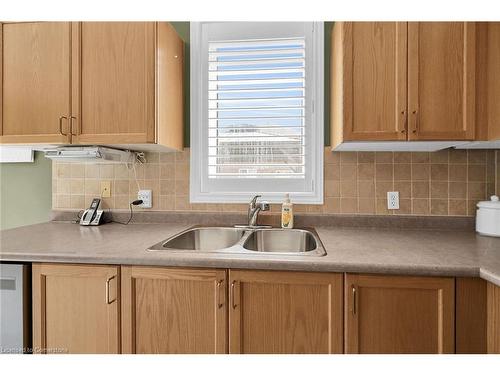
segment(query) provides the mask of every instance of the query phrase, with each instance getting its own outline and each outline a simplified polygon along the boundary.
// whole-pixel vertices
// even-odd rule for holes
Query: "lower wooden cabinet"
[[[493,354],[500,354],[500,287],[490,283],[488,283],[487,288],[487,334],[487,347],[488,353]]]
[[[226,271],[218,269],[193,269],[127,266],[123,266],[121,275],[122,287],[122,353],[227,353],[227,334]]]
[[[453,353],[455,346],[454,335],[455,329],[454,278],[379,276],[346,274],[345,281],[345,353]]]
[[[59,353],[120,353],[119,305],[120,301],[119,266],[44,264],[33,264],[32,268],[33,298],[33,345],[36,352]]]
[[[342,275],[329,273],[280,272],[270,271],[251,271],[229,270],[230,297],[229,306],[229,353],[342,353]]]

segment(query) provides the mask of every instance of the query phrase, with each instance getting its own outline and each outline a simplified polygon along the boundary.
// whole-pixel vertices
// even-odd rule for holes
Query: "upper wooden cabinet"
[[[0,143],[70,143],[68,118],[71,114],[71,68],[70,64],[71,48],[71,23],[65,22],[30,22],[26,23],[4,23],[0,25]]]
[[[126,353],[203,354],[227,353],[227,334],[226,271],[218,269],[195,269],[122,266],[122,351]]]
[[[44,264],[34,264],[32,268],[33,280],[33,347],[45,353],[120,353],[120,299],[119,266]]]
[[[342,125],[343,132],[334,132],[333,137],[343,136],[343,140],[406,140],[406,118],[407,96],[406,82],[407,68],[407,24],[402,22],[357,22],[353,23],[335,23],[333,42],[332,76],[334,80],[332,100],[332,105],[335,126]],[[337,100],[333,97],[343,97],[343,100]],[[341,138],[333,141],[340,142]]]
[[[345,141],[443,140],[474,140],[475,115],[475,24],[460,22],[425,22],[415,23],[393,22],[339,22],[334,25],[332,40],[332,61],[331,65],[332,89],[331,103],[332,117],[332,146],[336,147]]]
[[[455,349],[454,333],[455,329],[454,278],[379,276],[347,274],[345,280],[345,353],[374,353],[381,354],[402,353],[410,354],[428,353],[453,353]]]
[[[3,88],[2,143],[58,143],[114,145],[137,149],[150,149],[166,147],[170,149],[183,149],[183,43],[170,24],[163,22],[81,22],[76,23],[3,24]],[[47,134],[53,127],[54,137],[34,138],[24,136],[41,133]],[[19,109],[19,103],[39,110],[31,114]],[[26,89],[32,87],[32,81],[40,88],[33,92]],[[55,116],[55,126],[47,120]],[[18,124],[21,120],[28,125],[22,127]],[[59,116],[64,116],[61,120],[61,130],[59,126]],[[16,48],[11,47],[11,43],[16,43]],[[43,32],[45,38],[38,37]],[[16,76],[24,77],[20,81]]]
[[[229,329],[229,353],[265,353],[269,354],[284,353],[342,353],[342,274],[262,271],[248,271],[230,270]]]
[[[408,106],[410,119],[409,124],[409,140],[474,140],[475,125],[475,24],[463,22],[409,22],[408,27]]]
[[[476,27],[477,54],[476,65],[476,131],[477,133],[476,140],[481,141],[489,141],[500,140],[500,98],[500,22],[479,22]]]

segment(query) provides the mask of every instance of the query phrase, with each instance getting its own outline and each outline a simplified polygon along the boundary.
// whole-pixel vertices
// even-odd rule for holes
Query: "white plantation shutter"
[[[208,42],[208,124],[209,128],[208,145],[208,178],[249,178],[264,177],[287,178],[305,178],[305,133],[304,129],[305,103],[305,38],[293,38],[289,39],[274,39]]]
[[[191,201],[196,202],[246,202],[255,193],[263,194],[265,199],[272,201],[282,201],[284,193],[289,192],[295,202],[321,203],[322,197],[323,116],[314,107],[322,109],[323,27],[316,34],[321,33],[321,38],[314,38],[314,23],[258,23],[242,22],[238,23],[191,23]]]

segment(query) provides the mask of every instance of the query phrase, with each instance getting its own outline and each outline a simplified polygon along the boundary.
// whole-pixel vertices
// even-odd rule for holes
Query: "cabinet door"
[[[381,354],[404,353],[408,354],[435,353],[453,353],[455,344],[454,339],[454,278],[380,276],[346,274],[345,287],[345,353],[374,353]]]
[[[227,353],[226,326],[227,307],[226,302],[226,271],[217,269],[193,269],[123,266],[122,274],[122,352],[127,353],[178,353],[182,354]]]
[[[34,347],[49,353],[120,353],[119,332],[119,267],[112,266],[86,265],[34,264],[32,269],[33,277],[33,341]]]
[[[488,283],[487,288],[487,347],[488,353],[493,354],[500,354],[500,287],[497,286],[491,283]]]
[[[407,23],[401,22],[351,22],[339,26],[344,28],[344,46],[343,50],[344,56],[343,77],[344,81],[343,116],[343,124],[344,140],[406,140],[407,98]]]
[[[229,339],[230,353],[342,353],[342,276],[337,274],[288,272],[260,271],[239,271],[230,270],[230,287],[229,326],[230,332]]]
[[[68,118],[71,111],[70,105],[71,101],[70,89],[71,85],[70,58],[71,34],[70,23],[64,22],[29,22],[25,23],[5,23],[0,25],[0,143],[70,143],[69,133]]]
[[[73,104],[73,131],[77,134],[72,143],[87,144],[118,144],[155,142],[155,22],[84,22],[73,24],[73,83],[75,100]]]
[[[409,140],[473,140],[475,131],[475,24],[462,22],[410,22],[408,28],[408,68],[409,72],[408,93],[410,123]]]

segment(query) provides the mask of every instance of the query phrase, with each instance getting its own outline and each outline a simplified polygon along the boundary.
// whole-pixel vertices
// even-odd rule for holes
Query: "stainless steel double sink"
[[[158,243],[146,250],[151,251],[160,251],[204,253],[228,253],[270,255],[280,255],[323,256],[326,252],[316,232],[312,229],[253,228],[223,227],[193,227],[175,235],[167,240]]]

